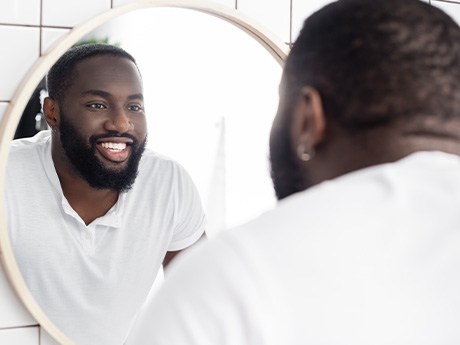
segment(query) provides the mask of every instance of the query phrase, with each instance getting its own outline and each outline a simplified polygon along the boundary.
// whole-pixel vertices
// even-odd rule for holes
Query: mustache
[[[137,139],[132,135],[128,133],[121,133],[114,131],[110,131],[108,132],[103,134],[93,135],[89,138],[89,141],[92,146],[95,146],[98,140],[105,138],[112,138],[117,137],[122,138],[120,137],[128,138],[132,140],[132,146],[137,147],[139,143]]]

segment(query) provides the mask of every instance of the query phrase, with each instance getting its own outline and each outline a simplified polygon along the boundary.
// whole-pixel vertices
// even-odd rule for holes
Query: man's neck
[[[377,135],[351,139],[344,136],[341,140],[337,140],[337,135],[334,144],[329,144],[327,148],[316,157],[317,163],[314,170],[309,171],[313,177],[314,184],[343,175],[347,173],[375,165],[394,162],[416,152],[423,151],[440,151],[453,154],[460,156],[460,138],[454,136],[426,135],[407,133],[394,135],[394,129],[389,134]],[[379,131],[385,132],[385,127]]]
[[[55,169],[58,176],[63,193],[70,205],[87,225],[94,221],[95,219],[105,215],[116,203],[118,199],[119,193],[109,189],[98,189],[90,186],[87,181],[76,172],[67,159],[62,157],[57,157],[60,153],[53,150],[52,155]]]
[[[63,193],[70,205],[77,213],[87,225],[94,221],[97,218],[104,216],[116,203],[118,199],[119,193],[108,189],[96,189],[88,185],[87,182],[79,178],[77,179],[70,177],[58,173],[58,175]]]

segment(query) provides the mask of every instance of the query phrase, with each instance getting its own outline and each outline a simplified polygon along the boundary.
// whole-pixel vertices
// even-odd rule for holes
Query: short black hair
[[[416,116],[453,120],[460,119],[460,27],[446,14],[439,9],[419,0],[340,0],[322,8],[307,19],[286,61],[283,79],[289,97],[297,97],[301,88],[308,85],[316,88],[321,95],[326,118],[352,131],[361,130],[392,123],[396,120],[406,119]]]
[[[84,44],[71,48],[62,55],[52,67],[48,73],[46,79],[47,90],[50,97],[58,101],[62,100],[66,90],[72,82],[74,75],[75,66],[80,62],[91,57],[102,55],[108,55],[126,58],[132,61],[137,66],[135,59],[127,52],[121,48],[107,44]]]

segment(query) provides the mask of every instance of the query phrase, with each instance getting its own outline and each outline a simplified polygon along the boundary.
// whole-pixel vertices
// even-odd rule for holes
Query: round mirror
[[[245,221],[272,207],[275,202],[270,180],[268,162],[268,135],[277,104],[281,64],[286,54],[286,46],[236,12],[202,2],[186,1],[152,1],[132,4],[109,11],[74,29],[39,60],[19,88],[1,123],[1,140],[0,163],[2,167],[0,186],[4,194],[4,172],[8,154],[8,147],[29,98],[53,63],[71,46],[79,41],[105,40],[126,50],[136,59],[143,78],[148,130],[148,147],[179,162],[189,172],[199,191],[208,220],[207,235],[212,237],[221,230]],[[23,276],[14,255],[5,222],[0,230],[0,242],[4,266],[13,285],[28,309],[46,331],[60,343],[71,344],[75,337],[62,331],[59,322],[42,309],[27,287],[27,277]],[[3,198],[0,206],[1,218],[6,219]]]

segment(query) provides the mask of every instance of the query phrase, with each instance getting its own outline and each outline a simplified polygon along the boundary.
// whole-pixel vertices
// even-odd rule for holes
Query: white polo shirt
[[[321,184],[283,200],[278,207],[255,220],[192,249],[174,263],[160,290],[146,307],[144,315],[138,319],[126,345],[280,345],[320,344],[325,345],[423,345],[460,344],[460,157],[440,152],[417,152],[397,162],[366,168]]]
[[[188,247],[200,238],[204,230],[205,220],[199,196],[190,178],[181,166],[148,150],[144,154],[140,163],[138,176],[131,190],[121,194],[117,203],[103,216],[86,225],[64,197],[51,157],[51,132],[44,131],[31,138],[14,141],[11,148],[7,169],[6,198],[8,225],[11,240],[18,265],[30,291],[50,319],[69,337],[82,345],[122,344],[132,321],[149,292],[167,251],[175,251]]]

